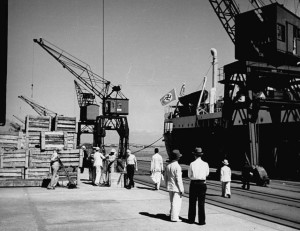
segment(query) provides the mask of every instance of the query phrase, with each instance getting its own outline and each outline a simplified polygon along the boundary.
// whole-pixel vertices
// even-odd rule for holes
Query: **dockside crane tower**
[[[32,40],[39,45],[66,69],[92,93],[101,100],[102,106],[102,114],[100,115],[98,105],[88,104],[82,106],[80,112],[80,120],[78,128],[79,137],[81,133],[81,125],[89,125],[93,126],[94,146],[102,147],[104,144],[104,138],[106,135],[106,130],[116,130],[119,135],[119,157],[125,157],[125,152],[129,145],[129,128],[127,119],[128,111],[129,101],[121,91],[121,87],[117,85],[112,85],[110,81],[106,80],[102,77],[93,72],[88,64],[78,59],[44,39],[41,38]]]
[[[235,47],[235,57],[238,61],[224,66],[224,78],[220,82],[224,84],[224,95],[223,118],[227,127],[232,128],[238,126],[243,128],[249,140],[243,142],[248,148],[237,150],[231,149],[235,157],[241,159],[242,151],[253,165],[262,165],[272,170],[277,168],[269,163],[276,163],[279,158],[294,158],[300,150],[300,138],[299,134],[300,122],[300,39],[300,18],[282,5],[270,0],[268,5],[261,1],[249,0],[255,9],[241,13],[237,3],[233,0],[209,0],[210,3]],[[224,143],[237,144],[241,143],[242,134],[232,135],[233,136],[224,135],[224,139],[229,139]],[[270,137],[263,141],[261,137]],[[298,134],[293,136],[290,134]]]

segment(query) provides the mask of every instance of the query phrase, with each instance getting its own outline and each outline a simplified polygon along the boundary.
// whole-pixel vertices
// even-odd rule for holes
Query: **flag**
[[[176,88],[175,90],[175,88],[173,89],[163,96],[160,100],[160,101],[162,105],[163,106],[164,106],[175,100],[177,100]]]

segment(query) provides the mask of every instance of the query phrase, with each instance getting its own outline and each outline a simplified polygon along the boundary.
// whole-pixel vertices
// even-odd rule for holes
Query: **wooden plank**
[[[4,139],[11,140],[16,140],[20,137],[17,135],[1,135],[0,133],[0,140]]]
[[[68,145],[68,137],[67,132],[64,132],[64,149],[67,149]]]
[[[18,132],[10,131],[0,131],[0,136],[3,135],[9,135],[14,136],[18,136]]]
[[[18,168],[20,169],[10,168],[12,169],[0,169],[0,179],[2,180],[4,178],[21,178],[19,179],[23,178],[23,169]]]
[[[42,179],[48,176],[50,172],[49,169],[50,168],[29,168],[25,169],[25,179]]]
[[[45,132],[41,132],[41,149],[45,149]]]
[[[84,154],[82,149],[80,149],[79,156],[79,167],[82,167],[83,165],[83,156]]]
[[[29,164],[29,150],[26,150],[25,159],[25,168],[28,168]]]
[[[0,172],[2,167],[3,169],[3,153],[4,151],[1,147],[0,150]]]

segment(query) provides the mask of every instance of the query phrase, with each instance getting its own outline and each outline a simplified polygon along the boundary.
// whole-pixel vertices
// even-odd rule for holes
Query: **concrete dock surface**
[[[8,188],[0,188],[0,231],[9,231],[16,230],[27,231],[37,230],[41,231],[52,230],[98,230],[105,231],[120,230],[124,231],[129,230],[155,230],[178,231],[187,230],[191,231],[196,230],[209,230],[214,231],[218,230],[227,231],[267,231],[272,230],[289,231],[294,229],[214,206],[206,203],[206,225],[200,227],[197,223],[193,224],[187,223],[188,209],[188,198],[183,198],[182,206],[180,216],[183,222],[170,222],[168,215],[170,206],[168,193],[164,191],[155,191],[150,187],[138,184],[133,188],[129,190],[125,188],[117,187],[101,187],[93,186],[86,180],[82,180],[77,189],[69,189],[66,187],[58,187],[54,190],[47,190],[46,188],[34,187]]]

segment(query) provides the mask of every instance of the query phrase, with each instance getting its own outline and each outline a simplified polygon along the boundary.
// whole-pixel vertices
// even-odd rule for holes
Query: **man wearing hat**
[[[111,173],[114,172],[114,162],[116,159],[116,151],[115,149],[111,149],[111,153],[110,151],[107,161],[108,161],[107,171],[107,175],[106,180],[107,178],[107,184],[106,186],[110,187],[111,185]]]
[[[94,157],[94,164],[93,164],[96,174],[95,181],[93,182],[95,186],[99,186],[101,173],[103,164],[103,159],[105,158],[101,152],[100,154],[100,149],[99,147],[95,147],[94,150],[95,150]]]
[[[188,177],[190,178],[189,201],[188,220],[191,224],[195,222],[196,214],[196,203],[198,199],[198,219],[199,225],[205,225],[205,197],[207,189],[206,182],[206,178],[209,174],[209,167],[208,163],[203,161],[201,158],[203,154],[203,152],[201,148],[200,147],[196,147],[194,152],[193,153],[195,157],[195,161],[192,162],[189,167],[188,172]]]
[[[161,182],[163,169],[163,161],[162,157],[159,153],[159,149],[157,148],[155,148],[154,151],[155,154],[152,156],[150,170],[151,174],[151,178],[155,184],[155,190],[159,190]]]
[[[80,172],[83,173],[84,173],[84,168],[89,166],[88,165],[87,163],[88,161],[88,154],[85,146],[83,145],[81,148],[83,152],[83,156],[82,167],[80,168]]]
[[[178,162],[178,161],[182,155],[180,154],[179,150],[173,150],[171,155],[170,156],[170,163],[166,166],[165,175],[165,183],[166,187],[169,192],[170,202],[170,217],[171,221],[176,222],[180,222],[179,216],[181,208],[182,200],[182,198],[184,191],[183,183],[182,178],[182,171],[181,167]]]
[[[220,171],[220,178],[222,189],[222,196],[225,197],[231,198],[230,184],[231,180],[231,170],[229,166],[228,168],[229,163],[227,159],[222,160],[223,166]]]

